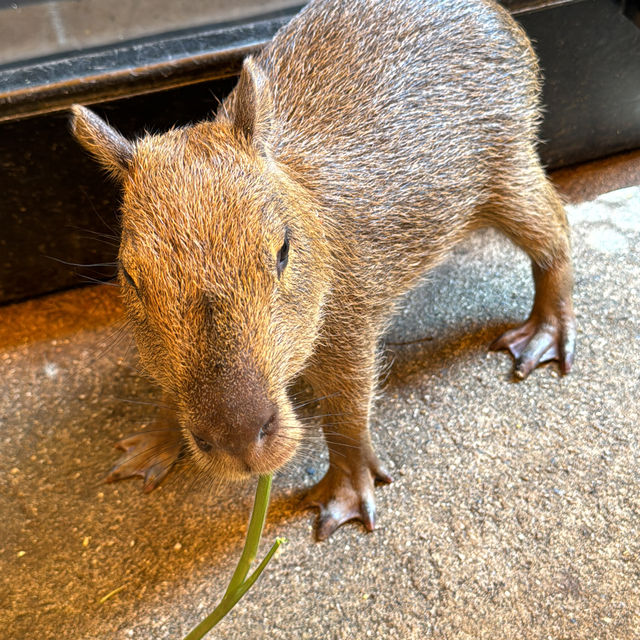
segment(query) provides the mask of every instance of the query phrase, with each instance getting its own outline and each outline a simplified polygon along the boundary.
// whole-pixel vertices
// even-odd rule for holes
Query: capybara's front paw
[[[140,475],[144,480],[143,490],[148,493],[159,485],[178,459],[183,444],[181,430],[173,428],[161,428],[142,432],[120,440],[115,446],[125,452],[119,459],[105,479],[106,483]]]
[[[576,331],[573,313],[564,316],[542,319],[531,316],[524,324],[505,333],[492,343],[490,350],[508,349],[515,358],[514,375],[520,379],[526,378],[532,370],[542,363],[553,360],[558,360],[561,374],[567,374],[570,370],[573,363],[576,339]]]
[[[372,531],[375,526],[375,509],[374,488],[375,482],[390,483],[392,479],[376,459],[370,464],[362,463],[356,468],[342,468],[342,466],[331,465],[322,480],[312,487],[302,498],[302,508],[318,507],[320,511],[316,526],[316,539],[320,541],[328,538],[341,525],[352,520],[359,520],[364,523],[367,530]]]

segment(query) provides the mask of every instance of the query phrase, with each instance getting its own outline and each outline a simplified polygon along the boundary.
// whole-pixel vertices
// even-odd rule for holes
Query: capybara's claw
[[[492,343],[489,349],[494,350],[508,349],[515,359],[514,375],[519,379],[525,379],[532,370],[540,364],[553,360],[558,360],[561,374],[567,374],[570,370],[573,363],[576,338],[575,324],[572,317],[561,322],[549,322],[539,321],[531,318],[521,326],[505,333]]]
[[[368,531],[372,531],[375,527],[375,504],[372,496],[362,500],[360,505],[349,505],[338,503],[334,501],[327,506],[320,505],[320,513],[316,527],[316,540],[321,541],[327,539],[340,526],[346,522],[353,520],[360,520]]]
[[[303,496],[301,504],[302,508],[319,508],[320,512],[316,525],[316,539],[320,541],[325,540],[333,534],[342,524],[354,520],[360,520],[368,531],[372,531],[375,527],[375,502],[373,493],[374,481],[389,483],[393,480],[381,466],[377,465],[374,471],[364,467],[356,473],[349,473],[339,468],[330,467],[323,479],[315,485]]]
[[[124,452],[104,480],[108,483],[131,477],[139,476],[144,479],[143,490],[149,492],[156,488],[166,476],[178,458],[182,445],[182,437],[179,429],[166,428],[139,433],[123,439],[116,443],[116,447]]]

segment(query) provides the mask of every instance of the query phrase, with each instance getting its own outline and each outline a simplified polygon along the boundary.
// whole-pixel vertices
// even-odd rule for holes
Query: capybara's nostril
[[[206,453],[212,450],[213,444],[203,439],[192,433],[192,436],[196,444],[202,451]]]
[[[277,428],[277,409],[271,416],[264,424],[261,428],[258,435],[258,440],[262,440],[263,438],[276,432]]]

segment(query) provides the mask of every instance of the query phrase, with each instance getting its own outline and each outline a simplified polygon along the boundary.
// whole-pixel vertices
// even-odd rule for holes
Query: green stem
[[[220,603],[209,616],[208,616],[183,639],[186,640],[199,640],[205,636],[237,603],[251,587],[260,575],[278,548],[285,540],[278,537],[268,553],[253,574],[243,583],[239,587],[235,592],[224,596]]]
[[[245,580],[252,562],[256,555],[266,517],[271,487],[272,474],[259,477],[253,509],[242,554],[226,591],[218,606],[183,639],[186,640],[199,640],[215,626],[232,608],[256,581],[284,539],[278,538],[268,553],[251,576]]]
[[[250,520],[244,547],[239,561],[223,598],[223,600],[230,594],[234,592],[243,582],[256,555],[265,522],[271,488],[272,478],[272,474],[259,476],[252,514]]]
[[[233,597],[235,598],[232,606],[249,590],[263,571],[277,550],[286,540],[286,539],[278,537],[265,557],[256,569],[251,575],[238,589]]]

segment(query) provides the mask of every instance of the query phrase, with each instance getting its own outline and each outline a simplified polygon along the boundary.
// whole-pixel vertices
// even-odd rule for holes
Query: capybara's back
[[[504,9],[489,0],[321,0],[310,3],[257,57],[246,60],[237,86],[214,120],[129,142],[87,109],[74,107],[74,133],[123,184],[120,278],[127,310],[144,367],[161,385],[175,410],[190,449],[212,474],[235,477],[274,471],[290,458],[304,433],[290,390],[292,381],[303,372],[314,387],[330,452],[330,469],[307,496],[307,504],[320,507],[318,538],[324,538],[349,519],[361,519],[369,530],[374,526],[373,482],[390,480],[371,447],[368,428],[371,401],[375,389],[378,341],[399,297],[471,230],[484,225],[498,228],[531,256],[536,292],[529,320],[500,337],[492,347],[509,349],[516,359],[516,375],[523,379],[541,362],[557,359],[564,374],[572,367],[575,337],[569,243],[565,212],[536,155],[539,81],[535,56],[524,34]],[[144,475],[150,489],[165,475],[181,449],[177,432],[157,430],[120,443],[128,452],[109,478]]]
[[[399,278],[412,280],[417,273],[416,260],[424,267],[434,262],[499,199],[509,198],[514,186],[543,181],[537,160],[532,157],[539,117],[539,79],[536,59],[527,38],[505,10],[493,3],[464,0],[418,1],[355,0],[351,2],[333,1],[309,4],[256,60],[272,87],[275,122],[271,144],[273,157],[290,167],[310,168],[308,178],[352,248],[359,249],[370,270],[372,259],[380,261],[381,275],[397,287]],[[515,209],[508,215],[527,216],[529,211]]]

